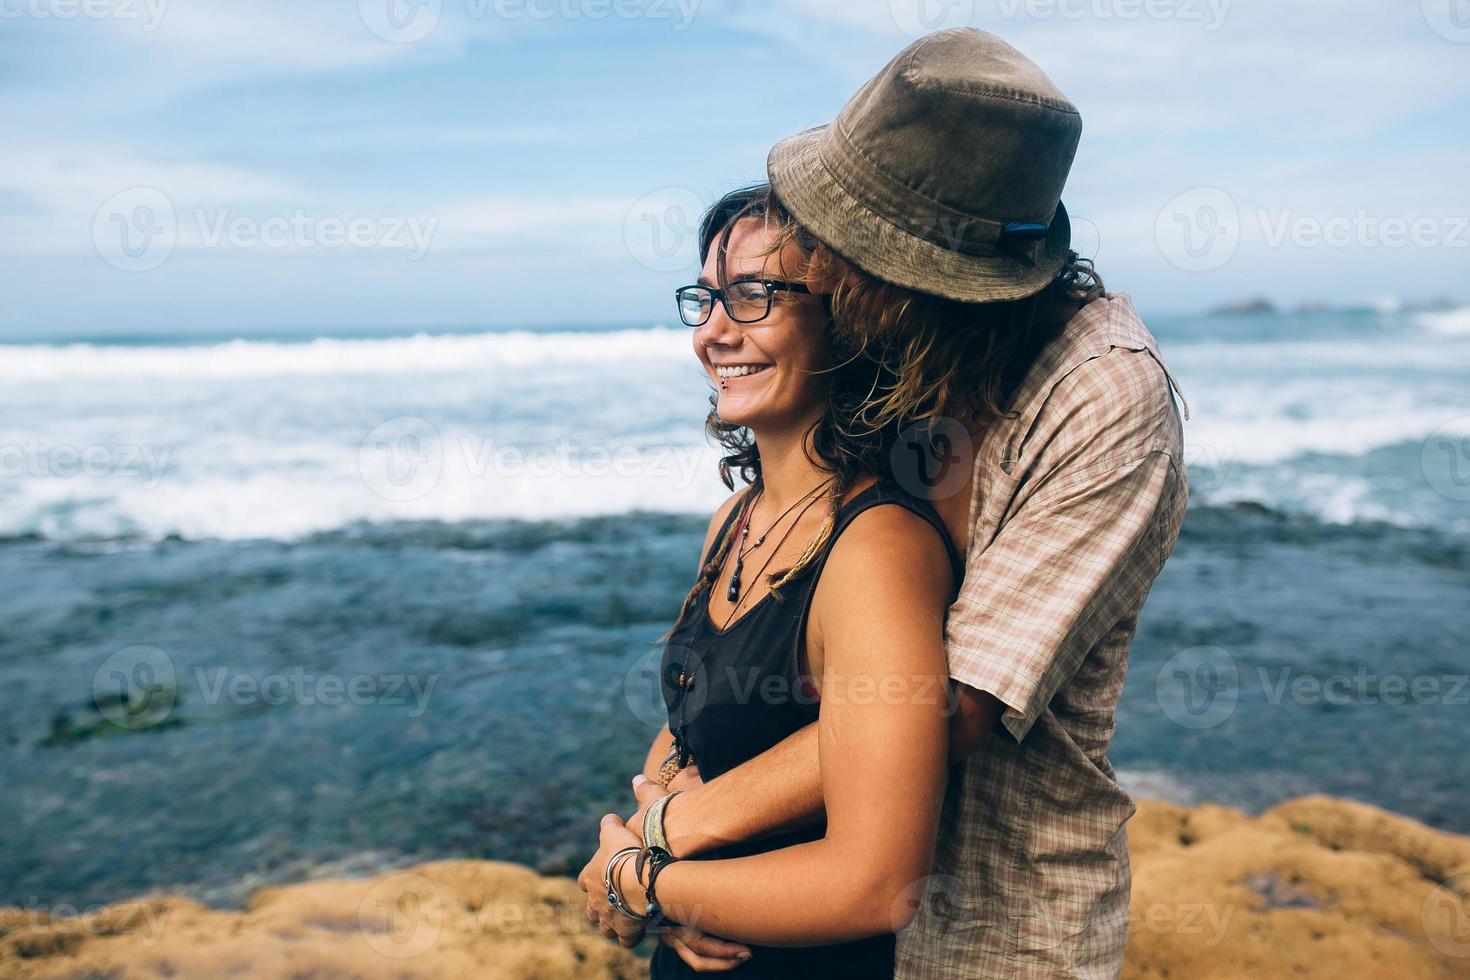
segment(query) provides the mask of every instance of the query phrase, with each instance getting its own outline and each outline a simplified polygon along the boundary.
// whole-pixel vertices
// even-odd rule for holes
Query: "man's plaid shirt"
[[[1178,534],[1187,498],[1180,416],[1158,348],[1124,293],[1089,302],[1042,352],[1011,403],[1016,415],[991,425],[977,446],[965,578],[947,621],[947,647],[951,677],[1004,702],[1002,724],[965,763],[951,769],[932,876],[914,922],[899,935],[896,976],[900,980],[967,978],[1114,978],[1122,971],[1131,881],[1124,825],[1136,807],[1117,783],[1106,755],[1140,609]]]

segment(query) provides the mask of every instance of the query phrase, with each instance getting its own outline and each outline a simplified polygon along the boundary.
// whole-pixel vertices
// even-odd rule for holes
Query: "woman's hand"
[[[578,876],[579,887],[588,895],[585,913],[588,921],[598,928],[606,938],[616,941],[629,949],[642,940],[644,925],[620,913],[608,903],[603,878],[608,862],[617,851],[629,846],[642,846],[642,840],[624,825],[624,819],[611,812],[601,819],[599,848]],[[646,908],[646,899],[634,873],[633,860],[629,857],[620,866],[619,879],[625,902],[634,913],[642,913]]]

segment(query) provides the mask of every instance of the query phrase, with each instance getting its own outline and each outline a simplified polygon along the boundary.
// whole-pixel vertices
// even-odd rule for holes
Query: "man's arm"
[[[675,856],[688,857],[732,841],[755,839],[813,824],[824,816],[815,722],[764,752],[708,782],[680,793],[664,810],[664,831]],[[954,681],[950,707],[949,765],[964,761],[998,725],[1003,707],[994,696]],[[661,795],[655,783],[651,791],[645,803]],[[642,830],[640,814],[635,830]],[[645,765],[645,776],[654,777]]]

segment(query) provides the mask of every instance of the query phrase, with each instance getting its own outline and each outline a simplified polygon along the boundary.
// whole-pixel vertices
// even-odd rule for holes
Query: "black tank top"
[[[708,613],[708,591],[697,596],[685,620],[670,634],[663,653],[660,675],[670,728],[689,750],[703,780],[710,780],[769,749],[818,718],[819,699],[800,671],[808,615],[821,571],[836,540],[856,516],[878,505],[899,505],[927,520],[939,533],[949,556],[956,590],[963,573],[963,563],[933,505],[888,481],[881,481],[855,495],[839,508],[832,536],[815,559],[776,594],[767,594],[723,631],[715,627]],[[752,947],[754,956],[729,974],[739,978],[892,978],[894,965],[894,934],[888,933],[853,942],[815,947]],[[774,850],[824,837],[824,822],[800,830],[714,848],[694,859],[729,858]],[[703,976],[688,968],[672,949],[661,943],[653,955],[650,975],[658,980]],[[733,506],[704,561],[710,561],[716,547],[742,508]]]

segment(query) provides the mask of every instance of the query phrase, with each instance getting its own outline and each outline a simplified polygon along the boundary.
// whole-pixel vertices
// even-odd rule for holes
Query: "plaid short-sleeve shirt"
[[[978,440],[970,514],[971,538],[960,595],[949,611],[946,640],[950,674],[959,682],[992,694],[1005,705],[1001,723],[967,761],[950,769],[933,871],[915,919],[899,936],[896,975],[901,980],[968,978],[1115,978],[1122,970],[1131,882],[1124,825],[1136,807],[1116,781],[1106,754],[1140,608],[1176,539],[1187,497],[1180,415],[1157,345],[1124,293],[1089,302],[1042,351],[1011,402],[1016,416],[996,423]]]

